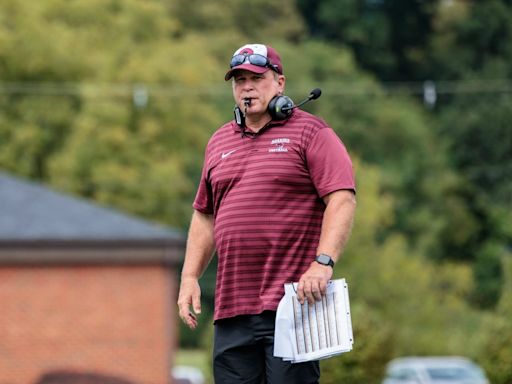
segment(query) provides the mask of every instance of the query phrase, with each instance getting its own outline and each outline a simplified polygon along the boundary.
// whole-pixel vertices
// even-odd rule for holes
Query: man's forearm
[[[322,223],[322,229],[319,244],[317,250],[317,254],[323,253],[329,255],[335,262],[338,258],[349,239],[352,228],[354,218],[356,203],[355,197],[353,191],[341,190],[332,193],[325,198],[326,206]]]
[[[213,219],[212,215],[207,215],[194,210],[191,222],[188,235],[185,258],[181,276],[184,278],[192,278],[199,279],[204,272],[212,257],[215,247],[213,227]]]
[[[179,314],[184,323],[192,329],[196,328],[198,324],[197,316],[201,313],[201,290],[198,281],[206,268],[213,254],[214,246],[213,223],[213,217],[199,212],[195,211],[192,217],[188,237],[184,264],[182,270],[180,287],[178,299]]]

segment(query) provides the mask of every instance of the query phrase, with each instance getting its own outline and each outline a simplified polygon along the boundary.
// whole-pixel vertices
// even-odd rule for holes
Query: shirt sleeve
[[[213,214],[214,210],[213,205],[213,197],[212,192],[211,185],[209,181],[209,168],[207,158],[207,154],[205,154],[205,158],[199,184],[193,204],[193,208],[198,211],[205,214]]]
[[[320,197],[324,197],[328,194],[337,190],[351,190],[355,192],[355,180],[352,163],[349,155],[342,141],[331,128],[326,127],[319,130],[313,138],[306,150],[306,158],[311,178]]]

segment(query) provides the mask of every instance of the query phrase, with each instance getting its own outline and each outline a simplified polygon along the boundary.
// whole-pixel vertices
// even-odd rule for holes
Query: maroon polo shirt
[[[233,121],[224,125],[213,134],[207,146],[201,180],[193,206],[197,211],[214,216],[214,231],[218,262],[215,299],[214,320],[246,314],[258,314],[265,310],[275,310],[284,293],[283,283],[297,281],[315,258],[325,206],[322,197],[334,191],[343,189],[356,190],[351,160],[342,142],[324,121],[306,112],[297,109],[289,119],[271,123],[256,134],[250,133],[242,138],[240,127]]]

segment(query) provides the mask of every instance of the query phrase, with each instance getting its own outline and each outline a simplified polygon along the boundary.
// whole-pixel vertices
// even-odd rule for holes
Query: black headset
[[[267,109],[273,120],[282,120],[290,116],[295,108],[298,108],[312,100],[318,99],[321,95],[321,89],[315,88],[310,93],[308,97],[300,102],[296,106],[290,97],[282,95],[277,95],[272,98],[268,105]],[[234,112],[236,122],[242,129],[242,137],[245,133],[245,117],[238,105],[235,105]],[[251,101],[246,101],[248,106]]]
[[[282,95],[278,95],[274,97],[270,101],[267,109],[273,120],[282,120],[288,117],[292,114],[294,107],[294,103],[290,97]]]
[[[281,95],[276,95],[270,101],[267,108],[268,112],[273,120],[282,120],[290,116],[292,113],[295,105],[291,98],[287,96]],[[235,105],[234,110],[235,120],[238,125],[245,128],[245,117],[242,111],[238,105]]]

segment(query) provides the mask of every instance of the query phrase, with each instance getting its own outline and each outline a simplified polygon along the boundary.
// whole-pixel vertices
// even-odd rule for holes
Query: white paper
[[[337,279],[329,282],[326,294],[320,300],[311,305],[306,301],[301,305],[296,296],[297,283],[284,284],[285,294],[278,306],[276,317],[274,345],[274,356],[293,363],[322,359],[334,356],[352,350],[353,339],[348,289],[345,279]]]

